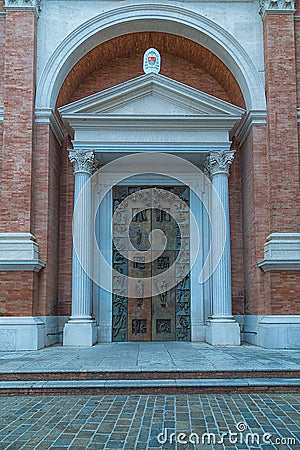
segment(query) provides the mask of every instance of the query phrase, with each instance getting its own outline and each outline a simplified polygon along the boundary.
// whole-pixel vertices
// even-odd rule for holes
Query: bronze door
[[[117,275],[113,281],[113,341],[143,341],[190,340],[190,280],[188,275],[174,287],[166,291],[154,296],[144,294],[142,283],[137,282],[135,288],[135,298],[124,296],[124,285],[120,285]],[[150,278],[171,268],[178,255],[182,239],[178,225],[170,214],[166,211],[154,208],[150,208],[136,213],[132,211],[133,218],[129,228],[129,237],[132,244],[137,251],[144,251],[150,248],[149,236],[152,230],[161,229],[167,238],[165,251],[159,257],[147,263],[141,256],[131,255],[129,250],[121,248],[123,255],[113,246],[113,266],[116,271],[134,278]],[[117,186],[113,190],[113,206],[114,212],[120,203],[133,193],[142,189],[149,189],[149,186],[141,187]],[[124,235],[127,231],[122,221],[121,213],[113,223],[113,238],[119,242],[124,239]],[[187,187],[164,187],[158,188],[167,190],[177,195],[188,204],[189,200],[189,191]]]

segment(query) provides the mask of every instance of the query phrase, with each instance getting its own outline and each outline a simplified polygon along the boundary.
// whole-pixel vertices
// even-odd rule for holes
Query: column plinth
[[[217,231],[215,239],[217,240],[213,243],[215,248],[219,248],[224,245],[223,251],[219,262],[212,276],[212,315],[208,323],[206,338],[207,342],[213,345],[240,345],[240,333],[239,324],[234,320],[232,312],[231,273],[230,238],[229,205],[228,178],[229,176],[229,168],[233,161],[234,157],[234,151],[224,151],[220,152],[211,152],[206,160],[205,168],[206,172],[211,178],[213,187],[218,195],[224,210],[213,203],[215,201],[213,195],[212,206],[211,219]],[[224,233],[223,229],[218,232],[218,228],[223,227],[225,223],[226,228],[225,232],[225,246],[222,237]]]
[[[74,200],[73,235],[72,278],[72,313],[70,319],[66,324],[64,328],[63,341],[63,346],[91,346],[97,341],[96,323],[91,314],[92,308],[92,298],[91,300],[92,288],[91,280],[89,277],[91,261],[91,231],[92,209],[91,186],[89,182],[95,166],[95,160],[94,153],[90,151],[86,152],[70,150],[69,157],[74,166],[75,185]],[[78,201],[80,195],[80,203]]]

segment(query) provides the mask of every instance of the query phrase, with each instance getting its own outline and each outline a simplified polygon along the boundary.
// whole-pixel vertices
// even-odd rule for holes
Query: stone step
[[[188,380],[195,379],[199,380],[214,379],[273,379],[277,378],[296,379],[300,379],[300,370],[255,370],[215,371],[143,371],[136,370],[126,371],[102,371],[98,370],[92,371],[86,371],[82,370],[74,371],[49,371],[51,370],[44,371],[43,370],[31,372],[14,372],[0,373],[0,382],[11,381],[70,381],[74,380],[101,381],[114,380],[118,381],[129,380],[138,380],[142,381],[149,380]]]
[[[232,393],[241,392],[245,393],[264,392],[300,392],[300,378],[278,378],[211,378],[201,379],[197,378],[183,379],[168,379],[138,380],[134,379],[126,380],[54,380],[26,381],[0,381],[0,395],[45,395],[90,394],[152,394],[197,393]]]

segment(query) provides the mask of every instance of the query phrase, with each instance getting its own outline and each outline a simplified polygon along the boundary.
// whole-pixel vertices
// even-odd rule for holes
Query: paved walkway
[[[222,347],[216,348],[204,343],[171,342],[163,343],[156,342],[142,343],[128,342],[126,343],[118,343],[98,344],[90,348],[68,348],[60,346],[55,346],[36,351],[6,352],[0,352],[0,373],[19,372],[80,371],[100,372],[111,371],[227,371],[238,370],[242,371],[249,370],[300,370],[300,350],[270,350],[248,345],[237,347]]]
[[[187,449],[264,449],[292,449],[296,450],[300,448],[300,395],[278,394],[230,395],[198,395],[90,396],[42,397],[0,397],[0,449],[56,449],[123,450]],[[179,441],[192,441],[186,444]]]

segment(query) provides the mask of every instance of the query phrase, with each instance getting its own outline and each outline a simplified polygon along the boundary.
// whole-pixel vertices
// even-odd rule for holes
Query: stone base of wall
[[[64,325],[69,318],[64,316],[58,317],[50,317],[46,316],[42,317],[29,317],[0,317],[0,351],[11,351],[36,350],[58,343],[62,343],[62,331]]]
[[[242,333],[242,341],[265,348],[276,349],[296,349],[300,348],[300,315],[292,315],[288,316],[272,315],[265,316],[255,315],[248,315],[244,316],[235,316],[236,320],[240,322]]]

